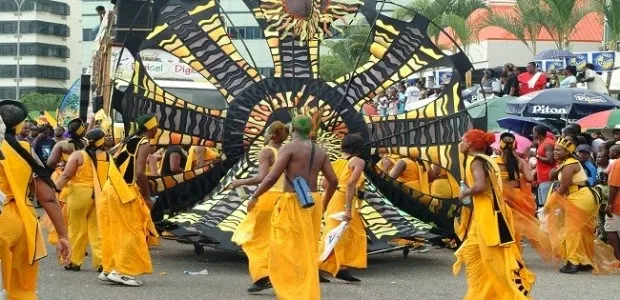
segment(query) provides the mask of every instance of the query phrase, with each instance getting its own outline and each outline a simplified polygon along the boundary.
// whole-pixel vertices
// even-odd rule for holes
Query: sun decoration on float
[[[220,248],[238,249],[229,239],[245,214],[247,201],[228,187],[233,179],[251,176],[257,172],[257,154],[264,146],[264,130],[276,119],[288,123],[296,113],[312,114],[316,126],[313,137],[334,158],[338,157],[341,139],[348,133],[359,133],[366,141],[364,154],[369,161],[376,161],[379,151],[408,156],[440,166],[460,179],[457,146],[463,133],[472,127],[472,120],[466,113],[458,91],[460,78],[472,66],[463,54],[445,55],[426,34],[430,20],[418,14],[408,23],[376,12],[376,0],[354,0],[347,4],[335,1],[243,0],[263,31],[274,65],[274,76],[263,77],[247,58],[253,60],[250,50],[244,58],[228,34],[224,19],[234,28],[219,0],[169,0],[159,8],[156,25],[139,47],[128,50],[137,55],[132,80],[123,99],[116,99],[112,105],[128,121],[143,113],[152,113],[158,116],[161,128],[154,142],[160,145],[203,145],[222,149],[221,159],[213,164],[177,175],[150,178],[152,191],[160,197],[156,204],[155,217],[172,216],[160,224],[180,239],[215,245]],[[369,241],[374,249],[395,238],[423,236],[430,229],[440,233],[450,233],[457,201],[452,197],[444,198],[409,189],[395,182],[369,164],[366,173],[365,197],[359,208],[367,229]],[[210,109],[192,104],[161,88],[147,73],[138,53],[144,49],[160,49],[177,57],[215,86],[227,102],[226,110]],[[354,72],[332,82],[323,81],[319,72],[319,54],[321,40],[330,36],[335,22],[354,14],[365,18],[371,26],[369,41],[370,59],[362,62]],[[440,67],[453,68],[453,76],[440,95],[425,106],[394,116],[366,116],[361,113],[363,103],[415,73]],[[245,187],[247,195],[256,187]]]

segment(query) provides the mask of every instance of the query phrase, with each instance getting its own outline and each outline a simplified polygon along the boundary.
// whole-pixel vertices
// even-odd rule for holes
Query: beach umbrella
[[[620,129],[620,110],[614,109],[592,114],[577,121],[576,123],[580,125],[583,131],[591,131],[600,130],[603,135],[608,139],[613,138],[613,131],[616,129]]]
[[[479,118],[483,117],[488,113],[487,122],[487,131],[497,131],[502,129],[496,122],[496,120],[509,116],[506,112],[506,106],[508,101],[516,98],[507,96],[505,97],[497,97],[491,98],[486,101],[486,109],[485,106],[485,100],[477,101],[466,105],[468,112],[472,118]]]
[[[603,94],[583,89],[575,88],[554,88],[533,92],[515,99],[508,102],[506,112],[510,114],[535,117],[561,118],[576,119],[584,117],[594,113],[615,108],[620,107],[620,101],[610,96]]]
[[[540,119],[528,117],[510,115],[505,117],[498,119],[496,121],[500,128],[506,129],[520,134],[528,137],[532,135],[533,129],[536,125],[542,125],[550,129],[555,133],[559,133],[559,130],[553,123],[549,122],[545,119]],[[563,126],[559,127],[562,128]]]
[[[572,52],[564,50],[553,49],[551,50],[546,50],[539,53],[534,57],[534,60],[544,60],[561,59],[575,56]]]
[[[517,153],[522,154],[526,153],[532,145],[532,141],[525,137],[517,133],[512,133],[516,136],[515,137],[517,143],[517,147],[516,151]],[[499,149],[499,143],[500,137],[502,133],[500,132],[496,132],[495,134],[495,138],[496,142],[490,145],[494,149]]]

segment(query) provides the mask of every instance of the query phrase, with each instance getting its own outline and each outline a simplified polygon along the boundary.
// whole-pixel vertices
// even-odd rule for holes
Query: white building
[[[110,10],[114,7],[109,0],[80,0],[81,4],[81,27],[82,31],[81,34],[82,38],[81,53],[81,58],[83,62],[81,72],[86,73],[92,58],[94,43],[100,21],[100,18],[96,11],[96,7],[103,6],[106,10]]]
[[[45,93],[63,93],[80,74],[82,66],[81,55],[81,49],[74,46],[80,44],[81,38],[81,28],[80,24],[81,12],[80,2],[74,0],[25,0],[22,6],[21,20],[20,63],[20,95],[34,92]],[[14,0],[1,0],[0,5],[0,99],[16,99],[17,57],[17,29],[18,21],[17,6]]]

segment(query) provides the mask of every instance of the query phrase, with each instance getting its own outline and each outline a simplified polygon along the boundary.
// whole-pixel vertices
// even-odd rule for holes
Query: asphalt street
[[[276,298],[272,290],[256,295],[248,295],[245,290],[251,284],[247,272],[245,256],[241,253],[235,253],[208,249],[201,255],[194,254],[193,246],[181,244],[174,241],[163,241],[162,246],[151,251],[154,268],[154,274],[140,277],[144,282],[143,287],[127,287],[104,283],[97,279],[98,272],[90,268],[89,258],[84,264],[85,268],[79,272],[67,271],[58,266],[54,248],[49,248],[50,256],[42,260],[39,278],[39,299],[129,299],[133,300],[162,299],[251,299],[258,300]],[[405,259],[400,252],[373,255],[369,259],[369,266],[367,270],[355,271],[354,275],[363,280],[361,284],[348,284],[335,280],[321,286],[323,299],[361,299],[365,300],[388,299],[461,299],[466,290],[465,274],[456,277],[452,276],[453,252],[445,249],[431,249],[426,253],[412,253]],[[535,299],[620,299],[620,276],[596,276],[589,273],[580,273],[576,275],[559,274],[556,268],[544,264],[531,249],[526,247],[525,252],[526,263],[538,275],[533,295]],[[208,275],[186,275],[183,271],[199,271],[208,270]]]

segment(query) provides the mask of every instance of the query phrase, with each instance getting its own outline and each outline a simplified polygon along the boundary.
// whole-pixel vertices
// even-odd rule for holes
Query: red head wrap
[[[471,148],[478,151],[485,151],[489,146],[495,142],[495,136],[493,133],[489,133],[478,129],[472,129],[467,131],[463,137],[463,141],[465,141],[471,144]]]

